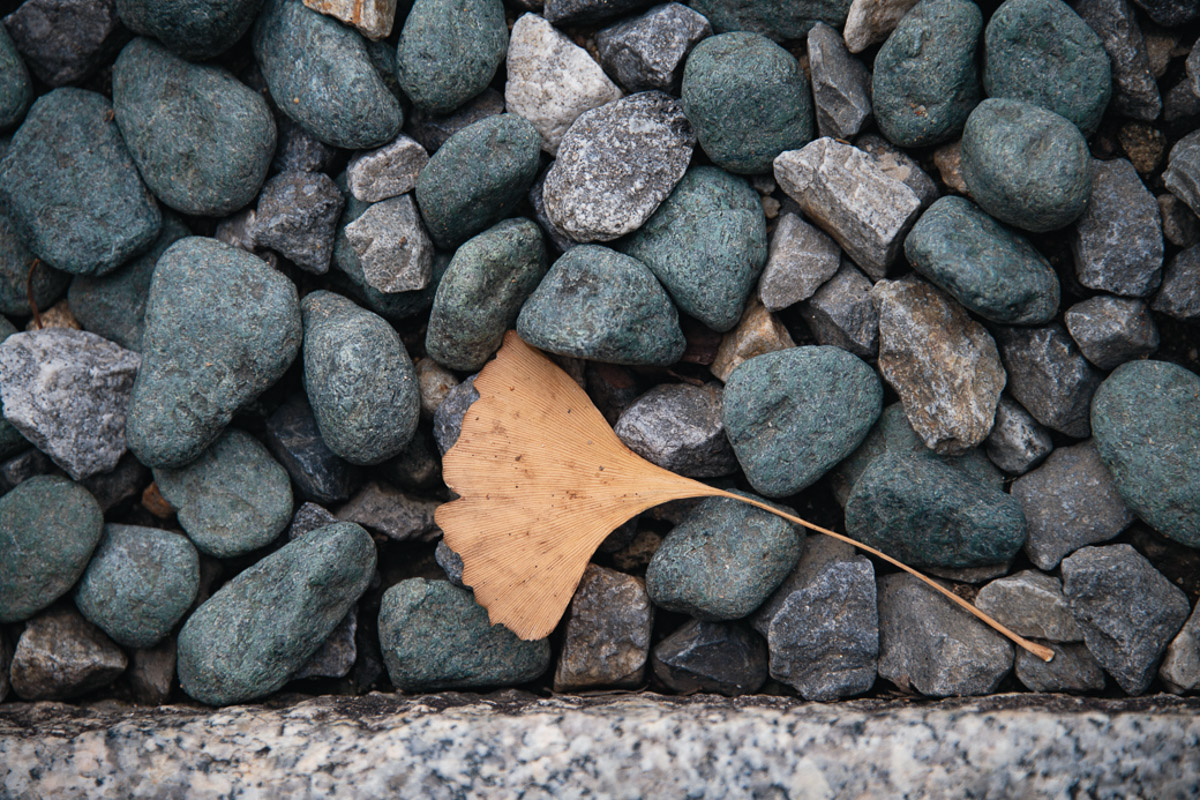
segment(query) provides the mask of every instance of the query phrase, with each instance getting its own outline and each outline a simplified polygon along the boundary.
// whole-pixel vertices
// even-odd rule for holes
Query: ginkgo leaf
[[[718,496],[753,505],[809,529],[852,544],[916,576],[1019,645],[1049,662],[1053,651],[1022,638],[937,583],[879,551],[750,498],[718,489],[660,468],[632,452],[619,439],[579,385],[550,360],[509,331],[496,357],[477,376],[474,386],[480,397],[467,410],[457,442],[443,457],[443,478],[459,498],[439,507],[435,515],[447,545],[463,559],[463,583],[473,588],[476,600],[488,610],[490,622],[504,624],[524,640],[546,637],[562,617],[593,553],[613,529],[647,509],[675,499]]]

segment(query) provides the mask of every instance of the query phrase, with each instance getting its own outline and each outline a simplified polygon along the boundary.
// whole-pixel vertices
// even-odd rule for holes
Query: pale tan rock
[[[752,299],[736,328],[724,336],[710,370],[714,376],[725,382],[736,367],[746,360],[767,353],[794,347],[794,343],[785,326],[756,299]]]
[[[933,154],[934,164],[938,170],[943,183],[955,192],[964,195],[969,194],[961,173],[961,139],[938,147]]]
[[[422,415],[428,418],[432,418],[433,414],[459,382],[452,372],[443,367],[431,358],[422,358],[417,361],[414,367],[418,382]]]
[[[63,299],[49,308],[40,311],[40,326],[37,317],[31,318],[24,329],[28,332],[43,328],[59,328],[75,330],[79,330],[83,328],[70,309],[67,300]]]
[[[859,53],[876,43],[884,41],[906,13],[916,4],[917,0],[854,0],[851,4],[843,31],[846,47],[853,53]]]
[[[391,33],[396,15],[397,0],[304,0],[304,5],[311,9],[333,17],[355,28],[370,39],[383,39]]]

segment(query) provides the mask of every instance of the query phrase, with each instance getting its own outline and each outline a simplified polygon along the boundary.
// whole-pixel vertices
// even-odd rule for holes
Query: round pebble
[[[507,51],[508,30],[501,0],[416,0],[409,12],[400,35],[396,56],[397,75],[402,89],[416,107],[428,112],[443,114],[453,111],[486,89]]]

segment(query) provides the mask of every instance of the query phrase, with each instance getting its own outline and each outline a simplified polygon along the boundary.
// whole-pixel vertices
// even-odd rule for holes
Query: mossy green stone
[[[528,682],[543,674],[550,664],[551,652],[547,639],[523,641],[503,625],[490,623],[486,609],[476,603],[470,591],[455,586],[446,581],[415,578],[399,582],[385,592],[380,603],[378,628],[382,653],[390,679],[397,690],[412,691],[507,686]]]
[[[502,343],[504,334],[515,322],[524,302],[536,288],[547,271],[546,253],[540,228],[530,220],[519,218],[503,221],[464,243],[456,252],[437,290],[427,328],[425,343],[427,352],[439,363],[452,369],[473,372],[481,368]]]
[[[102,533],[103,513],[95,498],[82,486],[64,478],[49,476],[36,476],[23,482],[0,498],[0,585],[0,623],[18,622],[29,618],[68,592],[84,571]]]
[[[416,0],[409,12],[400,35],[396,55],[396,68],[400,86],[416,107],[433,114],[447,114],[473,98],[487,88],[507,51],[509,33],[501,0]]]
[[[15,126],[21,122],[33,99],[33,87],[29,72],[6,29],[0,26],[0,130],[4,130]]]
[[[82,615],[120,644],[135,648],[150,648],[164,638],[189,609],[197,594],[200,578],[199,557],[195,548],[186,537],[169,531],[137,526],[109,524],[104,527],[104,534],[76,590],[75,601]]]
[[[950,294],[969,310],[990,321],[1006,324],[1037,325],[1051,321],[1057,313],[1060,296],[1059,280],[1051,265],[1028,240],[1003,226],[968,200],[957,196],[947,196],[938,200],[920,217],[904,241],[905,254],[913,269]]]
[[[1186,546],[1200,549],[1200,376],[1176,364],[1159,361],[1130,361],[1116,368],[1094,393],[1091,410],[1091,424],[1095,445],[1126,504],[1156,531]]]
[[[980,101],[982,93],[975,63],[975,51],[982,25],[982,16],[977,5],[969,0],[923,0],[906,14],[878,52],[874,63],[872,105],[879,129],[893,144],[905,147],[921,147],[939,143],[954,137],[962,128],[971,110]]]
[[[517,321],[517,333],[529,344],[556,354],[618,364],[666,366],[675,363],[683,354],[686,344],[675,307],[650,270],[638,260],[599,245],[579,245],[559,258],[522,308]]]
[[[796,59],[786,50],[760,34],[744,32],[732,32],[705,39],[693,49],[686,63],[682,80],[681,99],[685,115],[695,130],[700,145],[716,165],[736,173],[759,174],[771,171],[774,158],[781,152],[800,148],[813,138],[813,110],[809,82]]]
[[[122,22],[133,31],[157,39],[184,58],[195,60],[204,60],[224,52],[246,33],[262,6],[264,0],[116,0],[116,10]]]

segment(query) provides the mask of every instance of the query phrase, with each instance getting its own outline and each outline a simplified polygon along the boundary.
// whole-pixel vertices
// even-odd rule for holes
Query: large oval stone
[[[447,114],[481,93],[488,85],[506,54],[509,35],[501,0],[416,0],[408,14],[399,38],[396,56],[397,75],[401,87],[417,108],[437,114]]]

